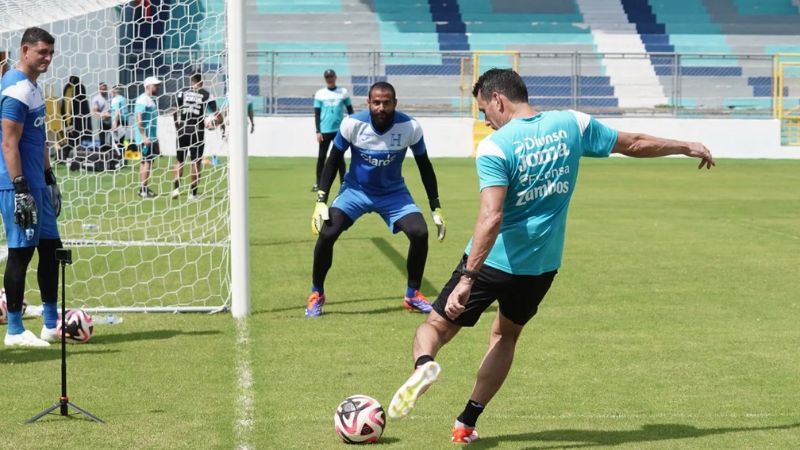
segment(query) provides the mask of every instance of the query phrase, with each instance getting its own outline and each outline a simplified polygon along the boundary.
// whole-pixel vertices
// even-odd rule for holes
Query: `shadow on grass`
[[[318,237],[311,235],[308,238],[282,241],[276,241],[264,239],[255,239],[251,238],[249,242],[251,247],[265,247],[272,246],[291,245],[305,243],[316,243]],[[353,236],[355,237],[340,237],[336,242],[347,241],[376,240],[376,238]],[[313,250],[313,245],[308,253],[311,255]],[[309,278],[311,275],[309,271]]]
[[[347,300],[338,301],[334,299],[326,303],[323,315],[336,312],[331,309],[334,309],[338,305],[342,305],[356,303],[365,303],[375,301],[382,301],[393,300],[397,302],[397,307],[387,308],[382,308],[374,310],[364,310],[344,312],[347,314],[357,314],[375,312],[383,312],[385,311],[402,309],[401,299],[397,296],[393,296],[389,297],[380,297],[358,298]],[[305,304],[305,299],[302,299],[298,305],[289,307],[278,308],[266,310],[261,310],[253,311],[252,315],[266,314],[273,313],[291,311],[299,311],[301,315]]]
[[[220,334],[220,331],[216,330],[186,331],[169,329],[171,330],[153,330],[124,333],[103,334],[98,336],[93,337],[92,342],[96,344],[110,344],[133,341],[152,340],[159,340],[170,339],[179,336],[207,336]]]
[[[495,447],[502,443],[511,442],[523,442],[533,444],[538,441],[553,442],[574,442],[570,444],[525,447],[529,449],[579,448],[601,446],[612,446],[643,442],[654,442],[681,439],[696,438],[721,434],[754,431],[788,430],[800,427],[800,422],[794,424],[759,427],[738,427],[698,428],[694,426],[681,424],[647,424],[636,430],[610,431],[569,429],[545,431],[511,435],[483,438],[470,445],[470,449],[485,449]]]
[[[2,358],[0,358],[0,366],[7,364],[20,364],[31,363],[61,359],[61,348],[59,344],[46,349],[5,349]],[[84,347],[79,348],[73,344],[67,347],[67,354],[68,360],[70,355],[104,355],[114,353],[119,353],[119,350],[105,349],[88,349]]]
[[[369,444],[371,446],[389,445],[394,444],[400,442],[400,439],[392,437],[381,437],[377,442]]]
[[[406,256],[401,254],[391,246],[391,245],[385,238],[371,238],[371,240],[376,247],[385,255],[402,274],[403,276],[407,276],[406,260]],[[431,282],[424,277],[422,278],[420,290],[424,293],[438,293],[439,289],[433,286]]]

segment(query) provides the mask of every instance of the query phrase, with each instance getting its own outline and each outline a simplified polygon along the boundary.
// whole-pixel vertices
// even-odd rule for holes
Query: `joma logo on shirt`
[[[563,181],[555,182],[549,181],[548,183],[532,187],[524,191],[517,193],[518,199],[515,206],[524,206],[527,202],[554,194],[565,194],[569,192],[569,181]]]
[[[520,160],[518,168],[519,171],[525,171],[527,168],[536,166],[541,164],[545,164],[558,159],[567,157],[570,153],[570,149],[565,143],[561,142],[556,146],[554,146],[531,153],[520,155],[519,160]]]
[[[45,119],[45,117],[43,116],[38,116],[34,121],[34,126],[38,128],[43,127]]]
[[[387,166],[394,161],[397,156],[396,154],[391,155],[384,159],[376,158],[362,152],[361,157],[370,164],[377,167],[383,167]]]

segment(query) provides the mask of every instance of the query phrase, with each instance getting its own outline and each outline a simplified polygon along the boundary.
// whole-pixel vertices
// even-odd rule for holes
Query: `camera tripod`
[[[67,264],[72,264],[71,250],[61,248],[56,250],[55,259],[60,262],[61,268],[62,289],[61,290],[61,313],[62,323],[61,342],[61,393],[59,401],[33,417],[26,422],[30,424],[49,414],[59,408],[61,416],[69,417],[69,408],[72,408],[89,419],[100,424],[106,423],[87,411],[70,402],[67,393],[66,343],[66,334],[63,330],[66,317],[65,304],[65,269]]]

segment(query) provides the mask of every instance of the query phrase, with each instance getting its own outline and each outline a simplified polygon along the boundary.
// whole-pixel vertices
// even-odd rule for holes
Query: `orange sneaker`
[[[452,443],[457,444],[468,444],[476,441],[479,437],[474,427],[468,427],[461,423],[456,420],[452,431],[452,435],[451,439]]]
[[[310,318],[322,316],[322,307],[325,302],[325,295],[318,292],[312,292],[309,296],[307,302],[307,306],[305,310],[305,316]]]
[[[405,309],[411,312],[419,312],[424,314],[428,314],[432,311],[432,307],[426,297],[418,290],[416,290],[413,297],[409,297],[405,296],[403,305]]]

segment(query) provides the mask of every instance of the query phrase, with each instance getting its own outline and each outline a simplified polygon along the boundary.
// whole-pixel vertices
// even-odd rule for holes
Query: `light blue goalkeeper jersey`
[[[344,151],[350,148],[352,152],[350,168],[344,179],[346,185],[357,188],[371,195],[385,195],[404,191],[406,187],[402,174],[402,166],[408,147],[415,156],[426,152],[422,129],[416,120],[399,111],[395,112],[393,125],[383,133],[376,132],[372,126],[369,111],[362,111],[344,119],[334,140],[334,147]]]
[[[30,188],[40,188],[45,187],[44,170],[44,163],[46,139],[45,116],[45,100],[41,86],[30,81],[24,73],[17,69],[11,69],[1,78],[2,90],[0,94],[0,119],[7,119],[23,125],[18,147],[20,155],[22,172]],[[5,162],[5,158],[0,155],[0,189],[12,189],[13,185]],[[3,135],[0,128],[0,148],[2,148]]]
[[[567,110],[543,112],[532,117],[513,120],[481,141],[477,149],[476,164],[481,190],[493,186],[507,186],[508,190],[503,209],[503,219],[499,234],[485,262],[489,266],[508,273],[522,275],[536,275],[558,269],[561,264],[568,206],[576,185],[580,156],[607,157],[615,144],[619,133],[603,125],[587,114]],[[465,249],[468,255],[472,244],[471,240]]]

